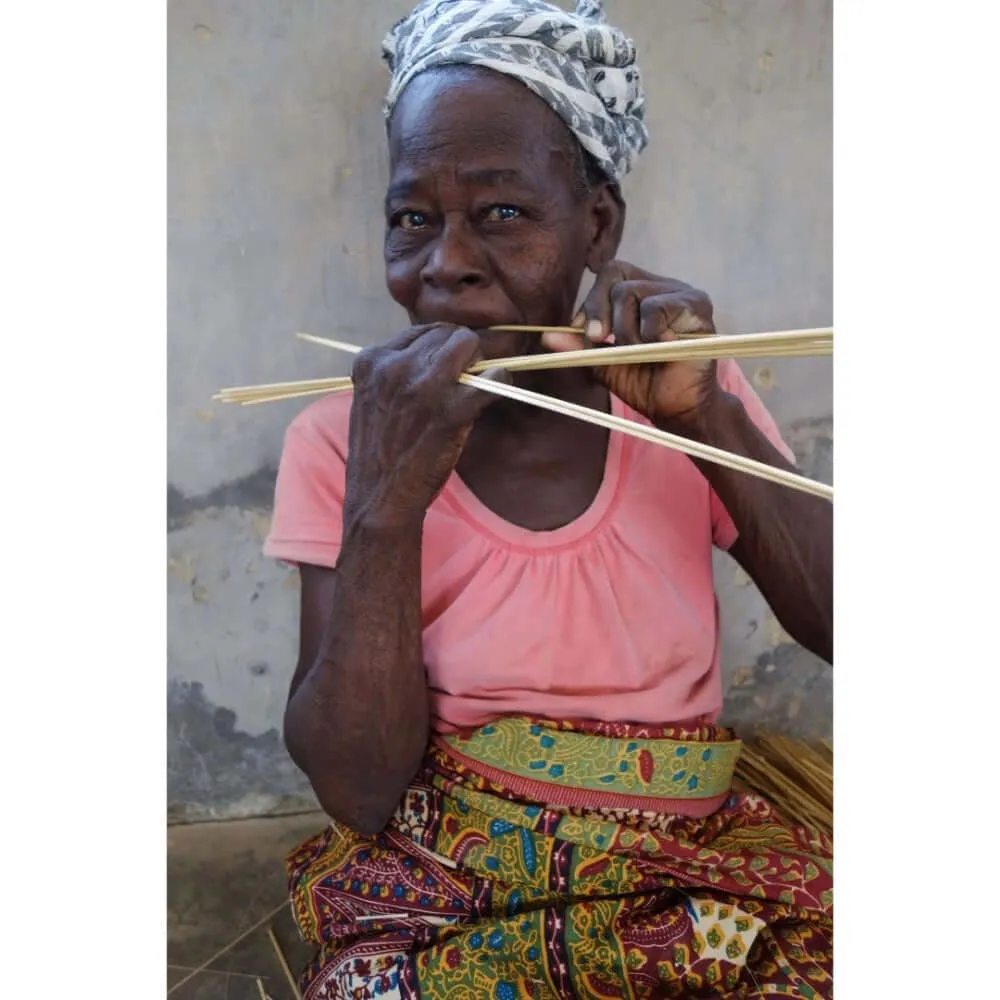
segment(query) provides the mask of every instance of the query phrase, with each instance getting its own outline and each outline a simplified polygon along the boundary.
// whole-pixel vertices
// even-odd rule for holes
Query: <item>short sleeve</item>
[[[289,428],[286,433],[277,479],[271,528],[264,545],[264,555],[294,565],[306,564],[334,568],[340,553],[346,472],[346,426],[340,435],[335,427],[323,426],[306,410]]]
[[[782,438],[777,425],[734,359],[726,359],[718,362],[718,379],[722,389],[740,399],[747,413],[755,425],[782,454],[786,459],[794,464],[796,460],[793,452]],[[711,490],[710,500],[713,542],[720,549],[729,550],[738,538],[738,531],[732,519],[714,490]]]

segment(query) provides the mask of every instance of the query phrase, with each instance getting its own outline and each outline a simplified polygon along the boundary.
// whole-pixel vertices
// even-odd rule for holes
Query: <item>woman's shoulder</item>
[[[346,458],[353,392],[342,392],[325,396],[305,407],[291,422],[285,434],[285,451],[297,447],[300,442],[327,450],[332,450]]]

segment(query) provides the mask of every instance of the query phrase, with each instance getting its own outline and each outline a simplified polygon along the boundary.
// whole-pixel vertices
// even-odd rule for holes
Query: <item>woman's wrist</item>
[[[419,509],[410,509],[392,504],[374,502],[345,506],[343,518],[343,536],[345,541],[349,538],[367,542],[371,544],[396,546],[411,541],[420,541],[426,512]]]
[[[726,429],[732,422],[742,404],[737,397],[725,391],[717,383],[696,406],[682,414],[676,414],[668,418],[658,418],[653,421],[654,425],[660,429],[705,444],[716,444],[726,437]]]

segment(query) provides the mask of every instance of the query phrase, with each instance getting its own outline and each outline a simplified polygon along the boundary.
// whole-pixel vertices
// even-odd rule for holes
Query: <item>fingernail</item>
[[[577,328],[583,329],[585,320],[585,314],[583,310],[579,310],[571,321],[571,326]]]
[[[596,319],[592,319],[587,322],[586,329],[586,335],[588,339],[595,342],[599,342],[604,339],[604,332],[600,320]]]

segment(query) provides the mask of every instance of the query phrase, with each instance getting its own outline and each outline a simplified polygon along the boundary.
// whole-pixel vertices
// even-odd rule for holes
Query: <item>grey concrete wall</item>
[[[279,735],[284,698],[296,650],[296,579],[260,557],[284,428],[299,407],[294,402],[246,409],[219,408],[209,398],[221,386],[347,373],[345,360],[292,338],[296,330],[338,334],[360,343],[374,343],[400,329],[404,319],[382,288],[380,201],[387,173],[380,103],[387,77],[378,57],[380,37],[409,7],[408,0],[268,0],[171,0],[169,7],[169,560],[168,748],[170,816],[179,821],[291,811],[312,805],[307,785],[284,754]],[[712,293],[723,333],[828,325],[832,318],[831,0],[608,0],[608,11],[639,41],[650,100],[651,147],[625,188],[632,212],[623,256],[654,270],[690,281]],[[791,643],[731,561],[718,557],[719,590],[724,609],[727,718],[746,726],[766,719],[798,733],[830,732],[830,671]],[[830,481],[832,444],[831,366],[824,358],[747,366],[809,474]]]

